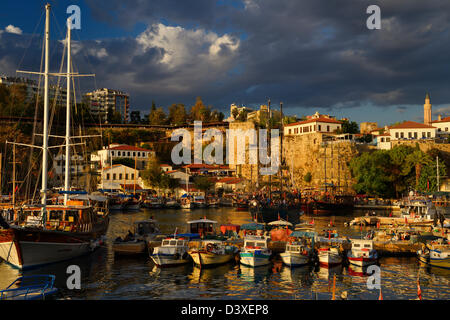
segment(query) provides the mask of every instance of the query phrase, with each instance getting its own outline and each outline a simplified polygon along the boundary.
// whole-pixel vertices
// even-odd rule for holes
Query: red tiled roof
[[[402,123],[391,127],[389,128],[392,129],[408,129],[423,128],[428,129],[428,128],[432,129],[436,129],[435,127],[431,126],[421,123],[410,121],[406,121]]]
[[[138,147],[127,145],[120,145],[115,147],[109,148],[108,149],[108,150],[112,150],[129,151],[139,151],[150,152],[151,150],[146,149]]]
[[[165,164],[160,164],[160,167],[171,167],[171,165]]]
[[[317,122],[330,123],[341,124],[341,121],[337,121],[339,120],[323,117],[318,117],[320,118],[316,118],[298,122],[293,123],[285,125],[285,127],[289,126],[302,125],[300,124],[313,123]]]
[[[440,119],[442,120],[435,120],[431,122],[433,123],[439,123],[446,122],[450,122],[450,117],[446,117],[444,118]]]
[[[220,179],[216,182],[218,183],[235,184],[241,182],[242,180],[241,178],[231,177],[227,177],[225,178]]]
[[[190,164],[185,166],[182,168],[199,169],[215,169],[216,167],[216,166],[205,164]]]
[[[179,171],[177,170],[170,170],[168,171],[164,172],[167,174],[173,173]]]

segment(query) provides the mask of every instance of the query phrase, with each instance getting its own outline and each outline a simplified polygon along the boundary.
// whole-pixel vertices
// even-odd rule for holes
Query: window
[[[128,180],[128,174],[125,174],[125,180]]]
[[[427,132],[427,137],[431,137],[431,132]]]
[[[399,138],[399,133],[397,131],[395,134],[396,139],[397,138]]]
[[[133,157],[137,156],[136,155],[136,152],[133,152]]]
[[[288,129],[288,134],[291,134],[291,129]]]
[[[130,156],[130,152],[128,152],[128,156]]]
[[[402,138],[404,138],[404,133],[402,131],[400,134],[401,139]]]
[[[330,130],[330,126],[328,124],[327,126],[327,132],[331,131]]]
[[[131,174],[131,179],[134,179],[134,173]]]
[[[390,142],[390,138],[386,138],[386,142]]]
[[[113,176],[113,180],[116,180],[116,173],[114,173]]]
[[[408,138],[411,138],[412,137],[412,133],[410,132],[408,132]]]
[[[122,178],[122,173],[120,173],[119,176],[119,180],[123,179]]]
[[[318,125],[318,131],[321,131],[321,125]]]
[[[110,179],[110,175],[108,172],[106,175],[106,179],[109,180]]]
[[[446,127],[445,129],[446,133],[448,131],[448,127]]]
[[[425,138],[425,132],[422,132],[422,138]]]
[[[175,246],[177,241],[175,240],[171,240],[170,243],[171,246]]]
[[[417,132],[414,132],[414,137],[416,140],[418,136]]]
[[[139,151],[137,156],[140,157],[141,155]]]
[[[255,243],[253,242],[248,242],[247,241],[246,246],[250,247],[254,247],[255,245]]]
[[[111,155],[114,156],[114,151],[111,151]]]
[[[381,138],[381,142],[384,142],[384,138]]]
[[[256,245],[256,246],[261,247],[265,247],[265,243],[263,242],[258,242]]]
[[[119,150],[118,152],[118,156],[121,156],[121,152]]]

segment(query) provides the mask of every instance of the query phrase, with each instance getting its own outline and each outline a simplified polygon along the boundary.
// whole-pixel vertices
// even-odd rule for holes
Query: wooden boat
[[[189,263],[191,259],[188,252],[189,250],[188,244],[189,240],[187,238],[174,236],[174,237],[167,238],[162,241],[162,245],[154,248],[153,252],[150,256],[154,263],[159,267],[166,267],[179,265]]]
[[[195,264],[201,267],[207,266],[218,265],[226,263],[233,260],[238,251],[238,248],[234,246],[225,245],[223,241],[217,240],[203,240],[199,248],[196,248],[189,251],[189,254],[192,258]]]
[[[181,208],[184,209],[191,209],[195,208],[195,207],[192,201],[189,197],[185,197],[183,198],[182,196],[181,201]]]
[[[158,209],[163,207],[163,203],[160,199],[156,197],[154,197],[144,200],[143,205],[145,208],[152,209]]]
[[[294,231],[294,232],[290,234],[290,238],[294,240],[287,243],[286,248],[284,252],[280,254],[283,263],[290,267],[294,267],[306,265],[312,261],[314,250],[314,242],[315,232]],[[311,240],[310,244],[307,243],[306,237],[309,237]]]
[[[247,266],[254,267],[266,265],[270,264],[270,257],[272,253],[268,246],[269,237],[261,236],[257,236],[254,235],[250,236],[246,236],[244,239],[244,246],[240,253],[240,263]]]
[[[70,106],[71,70],[70,40],[71,30],[69,21],[67,31],[67,80],[68,84],[66,117],[66,144],[64,198],[64,204],[49,205],[47,181],[48,175],[47,167],[49,150],[48,141],[49,135],[47,118],[49,110],[48,92],[49,62],[47,58],[45,62],[44,112],[43,135],[42,156],[42,197],[39,205],[34,204],[21,206],[16,212],[18,218],[12,223],[2,222],[0,232],[0,257],[12,266],[22,269],[70,259],[89,253],[99,246],[102,242],[102,238],[106,232],[109,222],[108,214],[97,214],[89,199],[85,202],[78,200],[68,200],[70,189],[69,179],[70,159]],[[49,53],[50,34],[49,29],[50,5],[46,5],[45,44],[45,53]]]
[[[220,206],[231,207],[233,206],[233,200],[232,196],[226,195],[224,195],[219,201]]]
[[[109,210],[112,211],[120,211],[124,209],[125,205],[124,200],[121,198],[117,196],[111,196],[109,199]]]
[[[320,248],[318,253],[318,257],[320,266],[325,267],[331,267],[336,266],[342,264],[342,260],[343,260],[338,248],[331,246],[333,247],[324,248]]]
[[[22,269],[70,259],[91,252],[101,244],[103,236],[106,232],[109,222],[109,216],[99,216],[93,212],[92,207],[84,205],[78,201],[68,201],[67,205],[49,205],[44,219],[41,206],[28,206],[21,209],[17,223],[6,228],[0,229],[0,257],[13,266]]]
[[[147,243],[155,238],[156,236],[161,235],[159,228],[156,224],[156,220],[150,219],[148,220],[136,221],[134,224],[134,233],[127,235],[123,240],[120,236],[115,240],[112,247],[115,254],[122,255],[136,255],[145,254],[147,247]]]
[[[417,252],[419,260],[424,263],[434,267],[437,267],[446,269],[450,269],[450,246],[440,246],[439,248],[434,246],[425,246]]]
[[[191,202],[192,202],[195,208],[206,208],[207,206],[207,204],[205,198],[202,196],[194,196]]]
[[[351,239],[352,246],[351,250],[348,251],[347,256],[349,263],[357,266],[364,267],[378,263],[378,254],[374,247],[373,240],[367,240]]]
[[[58,292],[58,289],[54,287],[55,275],[35,275],[33,276],[23,276],[18,278],[5,289],[0,291],[0,300],[44,300],[54,295]]]

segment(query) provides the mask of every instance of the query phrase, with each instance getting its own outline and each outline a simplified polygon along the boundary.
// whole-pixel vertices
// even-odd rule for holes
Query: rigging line
[[[27,46],[26,47],[25,51],[18,65],[18,69],[22,69],[19,67],[21,66],[24,59],[28,50],[31,45],[31,43],[41,22],[45,12],[43,10],[40,17],[40,18],[33,31],[33,33],[32,33]]]

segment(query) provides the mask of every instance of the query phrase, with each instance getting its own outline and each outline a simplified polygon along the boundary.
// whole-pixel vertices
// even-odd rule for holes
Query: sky
[[[96,73],[95,78],[80,78],[77,82],[78,92],[86,92],[105,87],[124,91],[130,94],[130,108],[147,114],[152,102],[167,109],[172,103],[183,103],[188,107],[194,104],[197,96],[201,96],[204,103],[222,111],[228,117],[230,104],[235,103],[255,108],[271,99],[273,109],[283,101],[283,113],[300,116],[309,115],[317,111],[358,122],[375,121],[381,126],[404,120],[423,121],[423,106],[426,92],[430,92],[434,119],[440,114],[450,116],[450,92],[447,80],[450,73],[450,1],[446,0],[300,0],[84,0],[80,1],[2,0],[0,4],[0,74],[15,76],[17,69],[38,71],[40,67],[45,3],[51,3],[51,70],[57,71],[60,67],[63,50],[68,5],[79,5],[81,12],[81,30],[73,30],[73,57],[76,70],[82,73]],[[365,12],[369,5],[378,5],[381,10],[381,30],[370,30],[365,26],[369,15]]]

